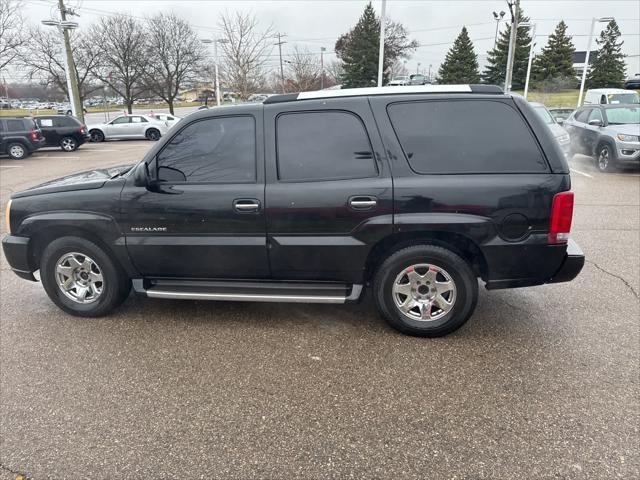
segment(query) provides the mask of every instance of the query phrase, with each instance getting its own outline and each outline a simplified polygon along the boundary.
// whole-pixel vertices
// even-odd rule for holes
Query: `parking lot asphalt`
[[[492,292],[481,290],[476,314],[457,332],[440,340],[405,337],[386,326],[369,300],[348,306],[151,300],[131,296],[115,314],[101,319],[82,319],[65,315],[48,300],[40,284],[23,281],[12,274],[2,256],[0,276],[0,478],[120,478],[432,478],[463,479],[564,478],[607,479],[640,477],[640,382],[639,292],[640,288],[640,176],[637,171],[605,175],[596,171],[592,160],[582,156],[571,161],[576,202],[573,237],[585,251],[587,262],[581,275],[571,283]],[[11,192],[78,170],[132,163],[152,145],[144,140],[85,145],[75,153],[43,150],[23,161],[0,158],[1,201],[3,208]]]

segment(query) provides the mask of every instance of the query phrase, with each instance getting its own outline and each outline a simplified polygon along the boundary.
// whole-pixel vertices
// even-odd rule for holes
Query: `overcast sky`
[[[366,4],[367,0],[295,0],[283,1],[273,0],[235,1],[197,0],[66,0],[67,6],[76,7],[80,15],[80,26],[93,22],[100,15],[121,12],[143,17],[161,11],[174,11],[189,20],[202,36],[212,37],[219,31],[218,20],[220,13],[238,10],[254,13],[265,27],[272,25],[274,29],[287,35],[283,51],[285,55],[295,44],[318,53],[323,46],[327,48],[327,61],[334,59],[333,47],[338,36],[347,31],[356,23]],[[415,72],[418,61],[426,72],[430,63],[436,69],[462,27],[466,25],[479,55],[483,55],[492,47],[496,25],[492,12],[507,11],[506,20],[509,16],[505,0],[387,0],[387,15],[394,20],[401,22],[421,45],[408,62],[406,67]],[[640,72],[640,0],[520,0],[525,12],[537,26],[536,51],[542,47],[558,22],[564,18],[577,50],[586,50],[586,47],[592,17],[613,16],[618,21],[624,40],[623,50],[628,56],[629,74]],[[57,0],[24,0],[27,19],[34,22],[56,15]],[[275,47],[269,62],[274,67],[277,63],[277,51]],[[372,4],[379,14],[381,1],[375,0]],[[602,29],[596,27],[596,35]]]

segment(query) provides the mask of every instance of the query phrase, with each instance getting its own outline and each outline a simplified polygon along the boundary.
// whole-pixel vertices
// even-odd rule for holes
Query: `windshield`
[[[534,109],[541,119],[547,124],[554,124],[555,122],[553,118],[546,108],[543,106],[534,106]]]
[[[631,93],[611,94],[607,96],[610,104],[620,103],[621,104],[640,104],[640,96],[634,92],[629,92]]]
[[[640,107],[621,107],[617,108],[609,108],[605,109],[605,113],[607,118],[608,123],[613,125],[632,124],[640,124]]]

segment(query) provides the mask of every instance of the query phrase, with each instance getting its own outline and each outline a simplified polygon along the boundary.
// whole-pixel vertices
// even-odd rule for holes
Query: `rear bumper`
[[[485,283],[488,290],[525,287],[540,285],[547,283],[557,283],[570,281],[577,277],[584,265],[585,259],[584,255],[580,248],[573,240],[569,240],[566,246],[562,245],[547,245],[539,249],[527,252],[523,251],[516,255],[510,255],[508,263],[521,267],[529,265],[529,275],[517,276],[505,275],[490,279]],[[530,264],[539,266],[537,275],[533,275],[535,269]],[[518,262],[514,264],[512,258],[519,258]]]
[[[563,262],[558,270],[547,283],[557,283],[570,281],[576,278],[583,268],[585,261],[585,257],[581,249],[573,240],[569,240],[567,246],[567,251]]]
[[[36,281],[29,260],[29,243],[30,239],[26,237],[8,235],[3,238],[2,243],[4,254],[12,270],[20,277],[32,281]]]

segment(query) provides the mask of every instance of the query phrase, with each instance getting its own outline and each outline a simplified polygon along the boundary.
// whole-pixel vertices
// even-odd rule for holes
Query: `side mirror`
[[[148,166],[146,162],[141,162],[136,168],[134,172],[134,185],[138,187],[147,187],[149,183],[149,177]]]
[[[589,121],[588,124],[592,126],[602,126],[602,121],[599,119],[593,119]]]
[[[564,123],[564,119],[561,117],[555,117],[556,122],[561,125]]]

